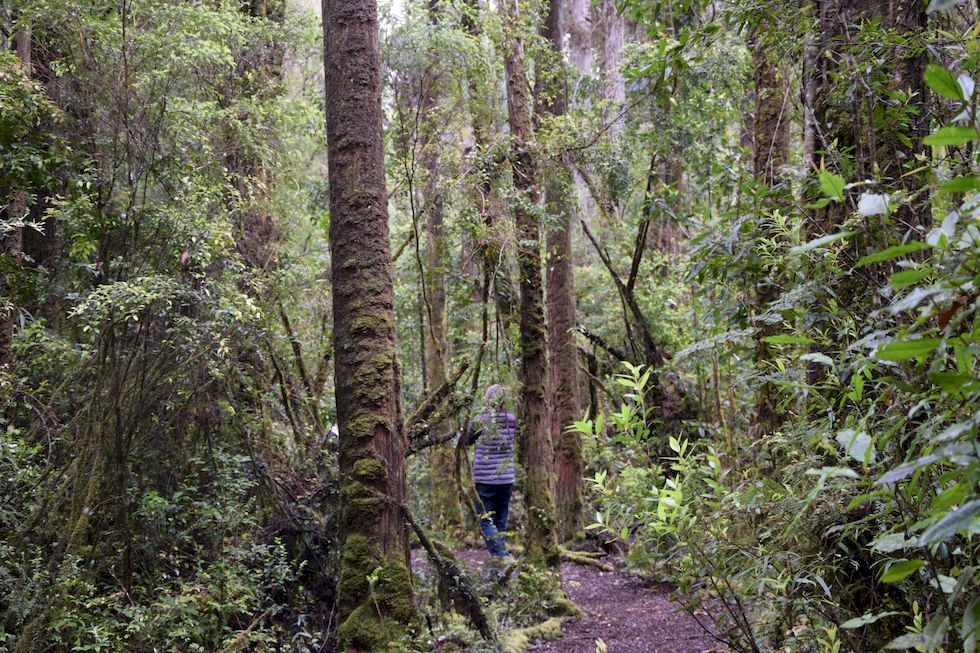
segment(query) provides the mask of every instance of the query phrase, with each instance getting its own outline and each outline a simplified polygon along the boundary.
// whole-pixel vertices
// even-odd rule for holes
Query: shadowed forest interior
[[[0,0],[0,653],[431,651],[605,653],[975,652],[980,631],[980,362],[980,91],[980,3],[975,0],[321,0],[93,0]]]

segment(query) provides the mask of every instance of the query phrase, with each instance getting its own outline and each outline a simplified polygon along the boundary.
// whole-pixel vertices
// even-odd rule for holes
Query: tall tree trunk
[[[570,101],[573,107],[588,110],[590,98],[582,83],[593,74],[594,61],[592,40],[593,36],[593,11],[592,0],[570,0],[570,13],[567,21],[569,60],[578,73],[576,83],[570,87],[571,93]],[[591,225],[596,209],[594,201],[579,170],[572,168],[572,178],[574,183],[575,195],[582,218]]]
[[[332,278],[336,393],[340,436],[339,469],[341,480],[341,564],[338,605],[339,615],[338,639],[341,651],[385,651],[391,643],[403,636],[416,619],[410,573],[407,529],[401,506],[405,499],[405,440],[400,398],[400,377],[396,357],[395,324],[382,128],[381,82],[377,8],[375,0],[323,0],[323,14],[327,131],[330,197]]]
[[[565,429],[581,416],[578,373],[578,353],[573,332],[576,325],[576,313],[571,236],[572,201],[569,195],[572,190],[570,175],[566,166],[554,161],[544,166],[546,211],[557,218],[557,223],[546,233],[547,263],[546,283],[547,295],[548,346],[551,356],[551,436],[555,454],[555,496],[558,508],[560,535],[566,541],[574,538],[581,525],[583,467],[581,437],[578,432]],[[544,24],[543,34],[550,44],[555,65],[560,69],[562,63],[560,23],[561,19],[561,0],[549,0],[549,11]],[[538,95],[550,99],[542,104],[543,112],[559,118],[566,113],[565,75],[559,75],[554,88]]]
[[[494,226],[497,220],[493,200],[493,181],[499,174],[497,162],[488,157],[493,129],[491,110],[494,102],[492,89],[484,86],[476,74],[471,74],[467,81],[468,89],[468,106],[471,117],[474,141],[481,157],[475,176],[479,181],[472,190],[472,196],[487,232],[480,246],[481,260],[485,273],[489,275],[496,310],[506,326],[513,323],[515,294],[502,258],[502,248],[495,235]],[[462,29],[479,44],[482,37],[480,21],[480,8],[478,0],[463,0]]]
[[[570,0],[570,9],[567,24],[569,36],[569,59],[571,64],[578,72],[581,77],[589,76],[592,72],[593,64],[592,37],[592,0]],[[572,103],[578,103],[580,99],[579,87],[575,85],[572,97]]]
[[[618,13],[616,0],[602,0],[603,44],[604,100],[608,103],[606,118],[612,122],[609,136],[615,136],[621,133],[624,125],[623,118],[616,118],[626,97],[624,78],[621,69],[623,61],[622,55],[625,38],[625,19]]]
[[[449,342],[447,336],[446,249],[444,231],[445,190],[442,183],[439,137],[440,126],[428,121],[423,127],[426,131],[422,139],[422,163],[426,176],[423,192],[423,206],[426,228],[426,266],[424,291],[425,319],[422,324],[426,335],[426,368],[427,392],[433,392],[446,382],[446,367],[449,360]],[[433,520],[440,529],[459,532],[462,528],[462,517],[454,481],[455,456],[448,445],[432,447],[430,454],[431,502]],[[442,80],[436,78],[429,86],[431,90],[422,97],[422,115],[431,115],[433,110],[438,110],[442,96]],[[439,22],[439,0],[429,0],[429,21],[436,27]],[[444,433],[450,429],[446,421],[433,426],[435,433]],[[438,63],[433,61],[433,70],[438,70]]]
[[[754,105],[752,135],[753,172],[757,183],[764,187],[762,209],[776,208],[785,204],[785,189],[780,187],[783,180],[783,170],[788,163],[790,155],[789,124],[789,87],[787,69],[778,63],[777,55],[765,41],[765,36],[769,31],[767,23],[762,23],[751,40],[753,51]],[[754,409],[751,418],[751,429],[754,434],[770,433],[782,423],[783,417],[778,408],[775,384],[765,380],[757,390]],[[756,366],[763,375],[770,371],[773,354],[772,347],[765,342],[765,338],[778,332],[778,325],[760,322],[754,337]],[[778,297],[780,284],[775,277],[778,273],[774,268],[761,270],[762,277],[756,287],[756,311],[760,314]],[[765,239],[772,235],[766,218],[762,217],[757,233],[759,238]]]
[[[0,283],[0,368],[10,362],[12,354],[12,344],[17,324],[19,313],[16,273],[6,273]],[[6,209],[7,219],[14,224],[13,229],[0,239],[0,257],[7,259],[2,264],[12,269],[18,268],[23,257],[23,229],[15,224],[24,220],[27,213],[27,193],[23,188],[13,190]],[[20,28],[16,35],[16,49],[24,74],[30,76],[32,72],[31,51],[32,34],[29,27],[24,26]]]
[[[506,0],[503,5],[506,16],[507,41],[504,50],[509,123],[513,140],[511,159],[514,182],[519,195],[515,210],[519,241],[518,254],[521,287],[519,316],[521,352],[520,378],[522,385],[520,408],[521,435],[519,444],[521,463],[524,469],[524,495],[527,522],[526,543],[526,558],[533,565],[543,566],[558,571],[560,562],[555,515],[555,503],[549,479],[552,451],[548,422],[546,387],[548,367],[541,261],[541,238],[539,220],[533,208],[539,199],[536,183],[537,171],[533,154],[530,149],[532,132],[529,95],[522,42],[515,34],[519,17],[519,0]]]

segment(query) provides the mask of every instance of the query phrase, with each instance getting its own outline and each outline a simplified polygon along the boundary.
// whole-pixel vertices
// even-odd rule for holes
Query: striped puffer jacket
[[[514,456],[514,446],[517,428],[517,420],[514,415],[504,412],[498,412],[491,414],[483,414],[477,417],[476,442],[473,460],[472,473],[474,482],[498,485],[515,483]]]

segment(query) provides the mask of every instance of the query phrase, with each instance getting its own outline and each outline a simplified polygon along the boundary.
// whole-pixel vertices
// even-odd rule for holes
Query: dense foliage
[[[409,454],[407,509],[432,550],[478,541],[467,486],[467,453],[451,436],[469,424],[489,382],[512,388],[513,412],[520,402],[522,254],[537,245],[547,268],[556,265],[549,235],[571,231],[580,420],[556,425],[554,445],[584,463],[584,515],[566,547],[613,550],[635,574],[673,584],[678,602],[732,651],[975,651],[980,630],[979,364],[980,197],[978,100],[980,9],[974,2],[829,0],[406,2],[381,3],[384,129],[401,396]],[[15,0],[0,2],[0,317],[0,651],[324,651],[335,646],[341,494],[334,394],[331,292],[321,22],[299,0]],[[496,631],[522,627],[567,609],[544,571],[527,566],[508,583],[479,583],[483,606]],[[444,582],[418,554],[413,599],[426,618],[415,643],[491,649],[450,607]],[[518,42],[526,66],[534,136],[516,151],[503,64]],[[514,215],[538,220],[550,244],[526,243]],[[537,162],[539,198],[512,165],[520,154]],[[544,29],[550,6],[562,7],[561,54]],[[532,518],[515,499],[511,516],[519,532]]]

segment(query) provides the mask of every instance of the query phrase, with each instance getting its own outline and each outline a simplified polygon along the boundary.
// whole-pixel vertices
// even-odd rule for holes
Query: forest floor
[[[664,585],[652,585],[617,569],[613,572],[566,562],[562,567],[563,586],[567,594],[585,613],[585,618],[565,621],[562,626],[562,636],[557,640],[533,643],[527,653],[597,653],[597,640],[601,639],[610,653],[712,653],[724,650],[698,624],[692,617],[682,612],[679,605],[670,599],[670,588]],[[457,553],[457,557],[478,574],[488,559],[486,551],[466,550]]]

